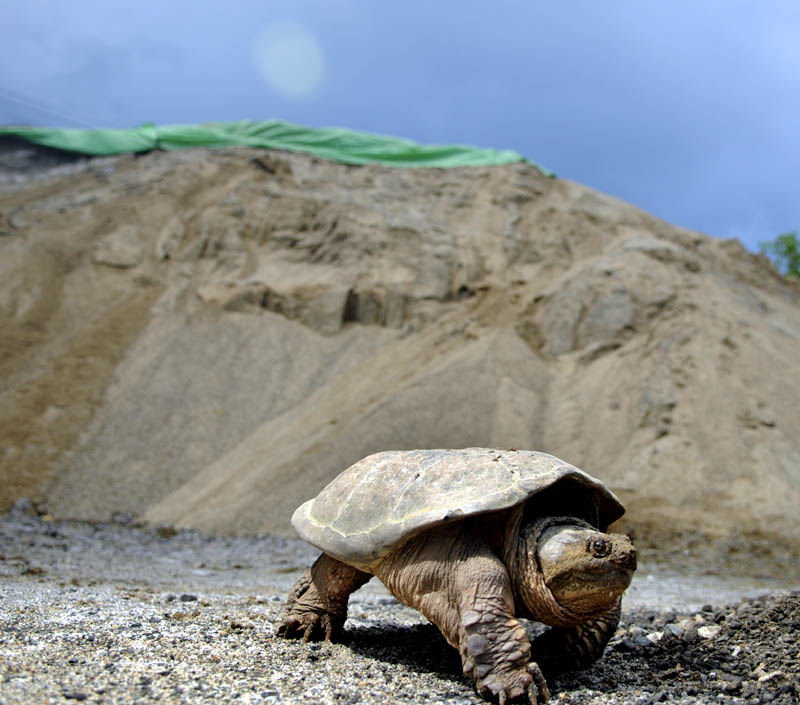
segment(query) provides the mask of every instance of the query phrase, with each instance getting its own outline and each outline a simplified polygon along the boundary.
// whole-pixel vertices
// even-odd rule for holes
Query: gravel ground
[[[316,552],[301,542],[273,537],[219,538],[195,532],[137,528],[125,517],[106,525],[50,521],[21,501],[0,524],[0,703],[334,703],[481,703],[469,682],[461,675],[458,655],[418,613],[396,602],[379,584],[369,584],[353,596],[345,643],[305,645],[272,638],[290,585]],[[645,705],[651,703],[775,703],[785,705],[800,703],[800,591],[774,590],[756,598],[751,595],[775,584],[675,575],[645,565],[629,591],[623,621],[602,660],[586,671],[550,678],[551,702],[587,705]]]

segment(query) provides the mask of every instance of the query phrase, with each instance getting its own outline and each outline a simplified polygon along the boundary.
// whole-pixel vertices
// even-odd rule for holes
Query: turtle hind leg
[[[372,576],[323,553],[315,562],[296,582],[288,596],[286,612],[275,634],[285,638],[301,638],[305,641],[336,640],[341,633],[347,614],[347,605],[350,594],[368,581]]]

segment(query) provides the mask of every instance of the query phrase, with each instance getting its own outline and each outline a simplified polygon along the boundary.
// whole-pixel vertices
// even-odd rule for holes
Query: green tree
[[[763,253],[766,254],[776,267],[783,273],[800,278],[800,241],[798,241],[798,234],[796,231],[779,235],[775,240],[767,242],[760,243],[760,248]]]

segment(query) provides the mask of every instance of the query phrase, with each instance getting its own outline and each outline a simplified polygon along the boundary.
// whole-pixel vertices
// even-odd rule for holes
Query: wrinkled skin
[[[348,599],[351,593],[367,582],[372,576],[337,560],[323,553],[311,567],[305,571],[292,588],[287,601],[286,616],[277,631],[278,635],[288,638],[302,638],[304,642],[323,640],[333,641],[337,639],[346,618]]]
[[[508,546],[494,539],[477,520],[433,528],[410,539],[370,568],[398,600],[420,611],[439,628],[449,643],[459,650],[463,669],[483,697],[500,702],[526,699],[534,705],[548,702],[549,695],[542,669],[551,674],[590,664],[600,656],[618,623],[620,596],[629,584],[636,565],[636,553],[627,536],[600,533],[578,518],[562,517],[537,520],[522,527]],[[367,581],[372,575],[323,554],[295,585],[289,597],[286,614],[277,634],[288,638],[335,639],[345,623],[348,595]],[[519,618],[531,618],[553,627],[530,644]]]

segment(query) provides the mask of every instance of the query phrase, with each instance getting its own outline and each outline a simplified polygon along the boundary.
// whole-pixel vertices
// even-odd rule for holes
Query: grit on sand
[[[374,580],[353,595],[343,644],[304,644],[274,637],[290,585],[316,554],[298,539],[213,537],[197,532],[45,520],[20,503],[0,524],[0,703],[256,703],[475,704],[483,703],[461,671],[459,655],[420,614],[398,603]],[[797,637],[800,626],[800,591],[775,593],[777,583],[680,577],[643,565],[627,594],[622,622],[601,660],[587,670],[549,679],[551,702],[579,705],[643,705],[650,703],[737,705],[768,703],[795,705],[800,697],[800,654]],[[741,599],[770,589],[770,596]]]

